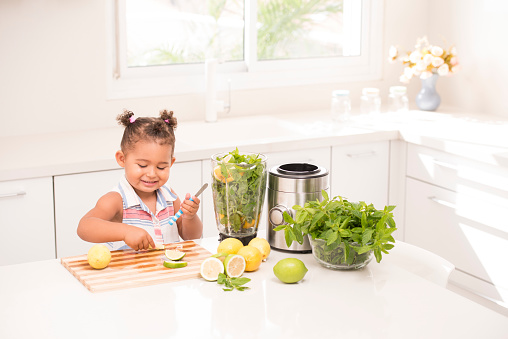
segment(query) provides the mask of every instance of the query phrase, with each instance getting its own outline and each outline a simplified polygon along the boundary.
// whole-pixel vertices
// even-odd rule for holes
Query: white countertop
[[[442,150],[488,163],[508,166],[508,118],[496,116],[459,114],[454,112],[442,113],[411,111],[403,115],[383,113],[375,117],[358,115],[345,127],[332,122],[328,111],[319,111],[265,116],[227,118],[214,123],[207,123],[200,121],[180,123],[176,131],[175,156],[178,162],[207,159],[216,152],[228,151],[237,146],[242,151],[264,153],[325,146],[398,139]],[[0,138],[0,181],[114,169],[119,168],[114,159],[114,153],[118,150],[123,128],[119,127],[53,134],[11,137]]]
[[[251,289],[244,291],[223,292],[221,285],[198,278],[184,281],[101,293],[91,293],[56,260],[51,260],[0,267],[0,338],[52,338],[253,338],[482,338],[505,338],[508,331],[508,319],[488,309],[387,262],[378,264],[374,260],[361,271],[333,271],[319,266],[311,254],[294,254],[272,251],[267,261],[263,263],[258,271],[244,274],[253,280],[247,284]],[[273,266],[284,257],[296,257],[302,260],[309,270],[304,279],[298,284],[283,284],[273,274]],[[216,238],[201,239],[202,246],[215,253],[218,242]]]

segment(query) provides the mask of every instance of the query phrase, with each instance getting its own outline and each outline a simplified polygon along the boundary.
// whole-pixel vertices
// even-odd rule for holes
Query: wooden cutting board
[[[92,268],[88,263],[86,254],[78,256],[63,258],[61,260],[62,265],[68,269],[86,288],[92,292],[98,292],[123,289],[191,279],[200,278],[200,266],[202,261],[211,255],[211,253],[193,241],[182,242],[165,245],[166,249],[177,249],[186,253],[185,257],[181,260],[188,262],[187,266],[182,268],[172,269],[164,267],[161,259],[164,255],[164,250],[152,251],[143,251],[125,250],[111,251],[112,257],[110,264],[106,268],[99,270]]]

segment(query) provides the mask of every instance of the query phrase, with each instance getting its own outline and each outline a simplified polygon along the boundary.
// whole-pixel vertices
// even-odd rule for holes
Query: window
[[[382,0],[158,0],[112,0],[112,49],[110,87],[110,97],[124,97],[147,96],[204,92],[205,59],[215,58],[219,60],[217,88],[224,91],[229,78],[232,89],[243,89],[290,86],[331,82],[370,80],[380,78]]]

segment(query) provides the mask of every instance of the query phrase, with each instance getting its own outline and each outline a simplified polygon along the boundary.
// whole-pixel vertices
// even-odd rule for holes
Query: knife
[[[170,226],[174,224],[174,223],[183,213],[182,209],[178,209],[180,210],[169,220],[169,224]],[[208,187],[208,183],[205,183],[198,191],[195,195],[195,197],[197,197]],[[193,201],[192,197],[191,196],[190,200]]]

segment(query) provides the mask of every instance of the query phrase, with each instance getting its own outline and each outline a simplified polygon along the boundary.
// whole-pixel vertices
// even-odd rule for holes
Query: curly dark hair
[[[174,153],[175,139],[174,131],[177,125],[177,120],[173,115],[173,111],[164,110],[160,111],[160,117],[141,117],[133,118],[134,113],[125,109],[123,113],[118,115],[117,118],[118,123],[124,126],[125,128],[121,142],[121,150],[125,152],[133,148],[134,144],[140,140],[153,141],[163,145],[171,145]]]

